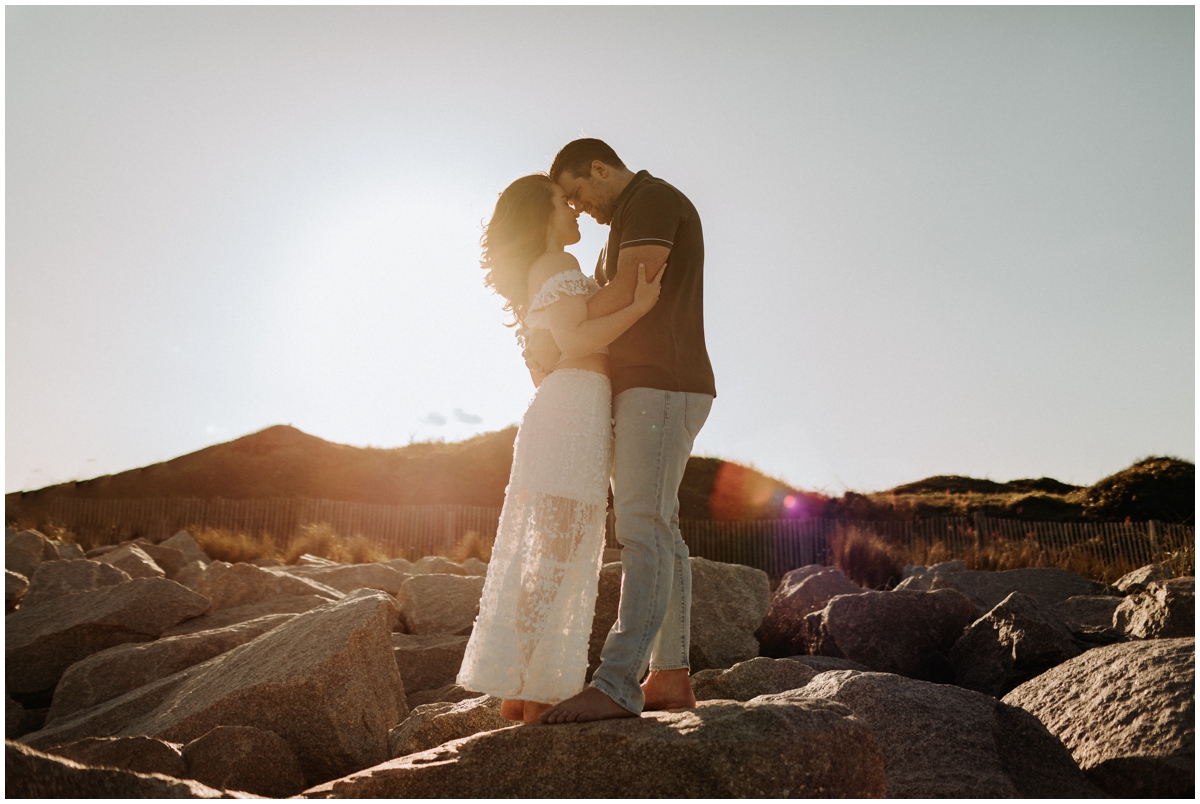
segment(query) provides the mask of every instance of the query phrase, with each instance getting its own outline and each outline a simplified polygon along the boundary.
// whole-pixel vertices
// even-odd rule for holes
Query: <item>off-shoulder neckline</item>
[[[539,299],[547,293],[557,295],[557,288],[553,287],[553,283],[560,278],[565,276],[570,280],[583,280],[586,284],[588,277],[578,267],[559,272],[547,278],[542,284],[537,293],[531,298],[527,309],[530,313],[540,311],[546,304],[537,304]]]
[[[541,287],[544,288],[547,283],[556,278],[565,274],[579,274],[586,277],[586,276],[578,266],[573,268],[567,269],[556,273],[550,276],[543,282]]]
[[[582,272],[580,268],[576,267],[562,271],[552,275],[545,280],[539,288],[538,292],[534,296],[534,298],[541,294],[552,281],[566,275],[578,275],[586,280],[587,276]]]

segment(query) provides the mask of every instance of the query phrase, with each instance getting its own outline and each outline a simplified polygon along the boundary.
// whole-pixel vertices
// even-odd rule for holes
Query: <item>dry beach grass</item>
[[[339,563],[360,564],[386,560],[391,557],[377,545],[359,534],[344,538],[326,523],[317,523],[303,526],[298,537],[281,548],[269,534],[250,535],[246,533],[223,528],[204,528],[191,531],[196,541],[207,554],[215,559],[231,563],[248,562],[262,558],[273,558],[294,565],[303,554],[313,555]]]

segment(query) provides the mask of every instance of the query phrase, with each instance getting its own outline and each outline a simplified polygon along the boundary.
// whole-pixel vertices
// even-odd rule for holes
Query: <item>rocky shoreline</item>
[[[1109,588],[1057,568],[971,573],[959,562],[906,569],[904,581],[892,592],[862,590],[834,567],[809,566],[788,573],[773,594],[764,572],[693,558],[692,681],[699,704],[695,710],[645,713],[642,718],[563,726],[515,725],[499,717],[499,701],[453,685],[477,610],[486,564],[438,557],[346,566],[309,556],[296,565],[212,562],[185,531],[157,544],[142,540],[89,551],[27,531],[6,531],[6,795],[10,797],[1023,797],[1194,797],[1194,578],[1173,578],[1163,566],[1143,567]],[[594,671],[604,635],[615,619],[622,570],[618,562],[603,567],[589,657]]]

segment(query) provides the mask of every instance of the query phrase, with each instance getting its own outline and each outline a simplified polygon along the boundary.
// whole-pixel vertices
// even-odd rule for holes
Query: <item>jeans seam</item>
[[[684,633],[685,618],[684,607],[687,602],[681,599],[676,613],[680,634],[677,649],[677,655],[681,657],[680,661],[686,663],[690,660],[685,651],[685,644],[688,638]],[[684,573],[681,559],[678,554],[674,543],[675,537],[682,539],[681,532],[676,534],[677,523],[671,521],[672,537],[672,548],[676,578],[679,588],[683,590],[683,577]],[[690,398],[689,394],[683,394],[683,417],[680,423],[689,440],[695,442],[689,426],[689,418]]]
[[[685,617],[683,608],[686,602],[681,599],[677,614],[678,618],[680,637],[678,648],[679,655],[682,657],[681,661],[688,662],[688,657],[684,649],[685,639],[684,633]],[[678,578],[679,588],[683,590],[683,576],[684,574],[681,559],[676,554],[674,561]]]
[[[667,423],[670,413],[670,394],[663,394],[663,409],[661,418],[662,428],[658,433],[656,463],[655,469],[656,481],[655,491],[656,515],[661,516],[661,512],[663,489],[663,470]],[[656,633],[649,633],[649,629],[643,620],[642,637],[638,647],[638,656],[647,656],[652,646]],[[655,585],[657,596],[661,596],[663,586],[656,570]],[[632,683],[637,684],[640,679],[634,679]]]

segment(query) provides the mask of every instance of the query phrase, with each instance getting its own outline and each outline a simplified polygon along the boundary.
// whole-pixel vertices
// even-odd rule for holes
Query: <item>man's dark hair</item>
[[[554,159],[549,173],[551,180],[557,181],[565,171],[577,178],[583,178],[590,175],[591,165],[594,160],[599,160],[610,167],[624,169],[625,166],[613,149],[601,140],[590,138],[585,138],[570,142],[560,150]]]

